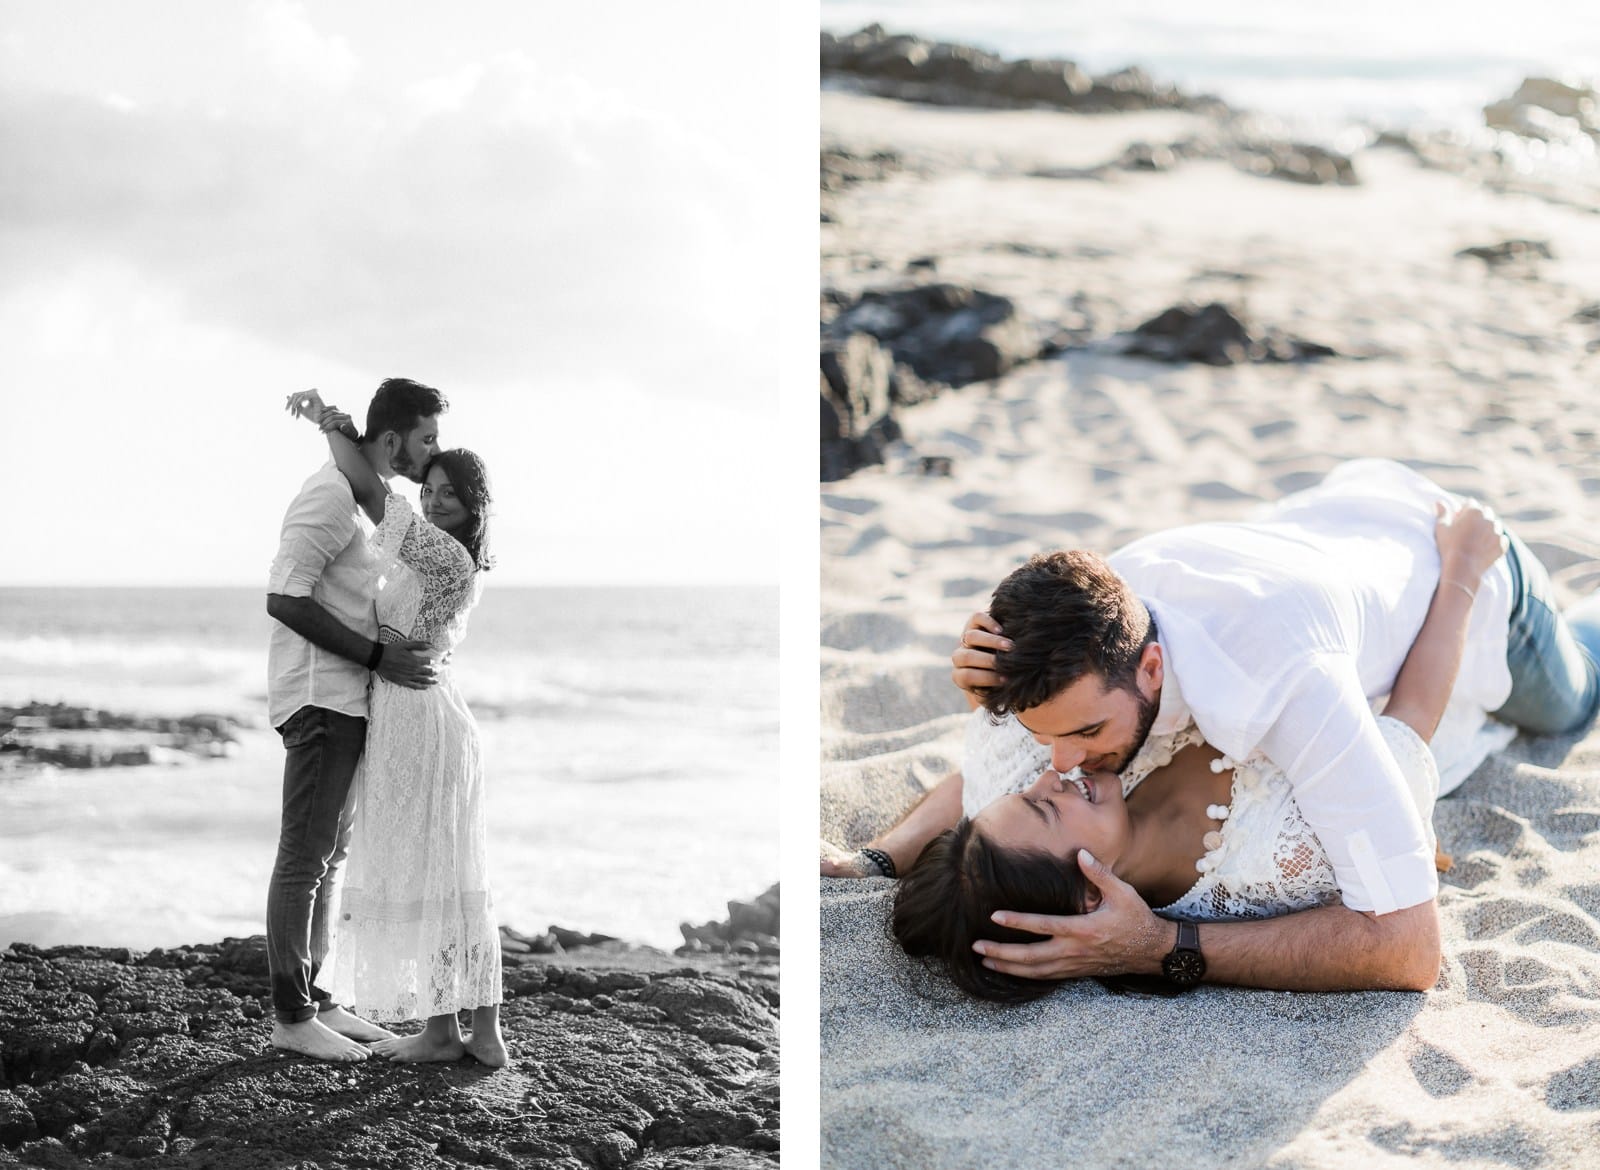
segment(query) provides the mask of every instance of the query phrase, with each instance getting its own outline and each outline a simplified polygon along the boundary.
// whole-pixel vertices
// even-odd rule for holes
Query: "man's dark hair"
[[[404,439],[423,419],[441,414],[448,410],[448,402],[439,390],[405,378],[390,378],[380,384],[368,408],[364,438],[371,441],[387,431],[394,431]]]
[[[975,997],[1006,1003],[1021,1003],[1049,993],[1060,981],[1026,979],[986,968],[971,944],[980,939],[1007,942],[1035,942],[1045,936],[999,926],[989,916],[998,909],[1055,915],[1084,913],[1091,886],[1080,871],[1076,849],[1063,861],[1041,851],[1003,849],[987,841],[965,817],[956,827],[933,838],[894,889],[891,922],[892,933],[905,952],[942,971],[959,989]]]
[[[1098,675],[1106,689],[1134,690],[1137,667],[1143,647],[1156,639],[1155,626],[1144,604],[1104,559],[1092,553],[1074,550],[1039,554],[1005,578],[994,592],[989,611],[1014,648],[996,654],[995,668],[1003,681],[980,696],[987,711],[996,716],[1037,708],[1088,674]]]

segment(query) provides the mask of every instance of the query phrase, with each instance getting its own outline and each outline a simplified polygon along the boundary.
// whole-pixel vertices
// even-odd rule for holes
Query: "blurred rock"
[[[1532,268],[1538,261],[1553,259],[1553,253],[1548,241],[1516,238],[1509,239],[1490,245],[1481,245],[1464,248],[1454,253],[1457,258],[1477,258],[1493,269],[1516,267]]]
[[[1243,319],[1227,306],[1217,302],[1203,306],[1177,305],[1138,326],[1127,338],[1122,352],[1165,362],[1202,362],[1214,365],[1227,365],[1248,362],[1290,362],[1337,356],[1333,348],[1268,329],[1253,335]]]
[[[1039,106],[1086,112],[1168,109],[1219,111],[1226,109],[1218,98],[1186,95],[1170,85],[1157,83],[1140,68],[1130,67],[1093,79],[1071,60],[1027,58],[1009,61],[991,52],[960,44],[927,41],[914,35],[887,33],[881,25],[873,24],[846,36],[821,33],[820,56],[822,77],[846,80],[864,91],[896,99],[940,105],[968,105],[992,108],[1023,108]]]

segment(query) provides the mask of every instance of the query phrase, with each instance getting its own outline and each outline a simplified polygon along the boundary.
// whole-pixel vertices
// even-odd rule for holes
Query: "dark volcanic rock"
[[[779,885],[775,884],[751,902],[728,901],[729,918],[723,922],[707,922],[697,927],[686,922],[679,925],[686,941],[677,954],[689,954],[707,950],[750,954],[777,955],[779,951],[780,900]]]
[[[902,435],[892,408],[930,399],[942,388],[996,378],[1019,363],[1037,357],[1040,351],[1033,329],[1023,322],[1009,299],[961,285],[937,283],[890,290],[868,291],[852,302],[825,291],[821,352],[822,426],[821,477],[824,482],[840,479],[861,467],[882,462],[885,447]]]
[[[450,1065],[324,1064],[274,1052],[268,1045],[267,984],[259,937],[134,955],[82,946],[41,950],[18,943],[0,957],[0,1162],[45,1166],[260,1167],[496,1166],[574,1169],[602,1166],[773,1166],[778,1162],[777,981],[774,960],[707,957],[688,961],[563,930],[574,946],[591,945],[597,969],[508,955],[503,1021],[515,1063],[491,1071],[468,1059]]]
[[[1217,98],[1185,95],[1172,86],[1154,82],[1142,69],[1131,67],[1093,79],[1071,61],[1056,59],[1021,59],[1009,61],[992,52],[963,45],[928,41],[913,35],[888,33],[875,23],[845,37],[821,33],[821,70],[824,78],[841,78],[868,92],[898,99],[932,104],[1008,108],[1040,106],[1087,112],[1165,109],[1219,111],[1225,108]]]
[[[1337,355],[1334,348],[1269,330],[1254,336],[1240,317],[1222,303],[1214,303],[1201,307],[1182,305],[1171,307],[1137,327],[1128,337],[1123,353],[1169,362],[1203,362],[1217,366],[1251,361],[1264,362],[1300,361]]]
[[[1013,367],[1038,355],[1032,330],[1021,320],[1011,299],[957,284],[938,283],[891,290],[869,291],[838,315],[830,327],[835,336],[864,332],[889,346],[896,362],[905,362],[919,378],[953,387],[998,377]]]
[[[181,758],[163,753],[179,753],[202,758],[226,755],[238,739],[237,730],[249,726],[246,721],[230,715],[198,714],[181,717],[133,715],[64,704],[31,703],[21,706],[0,706],[0,748],[11,760],[73,768],[146,765],[161,759]]]

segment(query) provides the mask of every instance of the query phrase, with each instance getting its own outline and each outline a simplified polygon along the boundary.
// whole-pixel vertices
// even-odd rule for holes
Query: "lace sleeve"
[[[371,540],[372,547],[382,562],[399,558],[402,542],[418,519],[407,498],[398,494],[391,494],[386,498],[384,516],[374,531]]]
[[[416,636],[432,641],[457,615],[470,608],[475,598],[476,571],[470,555],[462,544],[451,535],[416,517],[407,501],[400,497],[391,497],[385,516],[385,523],[398,501],[411,518],[398,541],[396,554],[399,560],[414,571],[422,581],[423,597],[417,619]]]
[[[1385,743],[1399,767],[1424,828],[1430,848],[1435,846],[1436,840],[1432,824],[1432,814],[1440,787],[1440,775],[1434,754],[1429,745],[1408,725],[1396,719],[1380,716],[1375,720]]]

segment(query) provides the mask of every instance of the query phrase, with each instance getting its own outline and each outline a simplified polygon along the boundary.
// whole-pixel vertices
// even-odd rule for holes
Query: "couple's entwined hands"
[[[317,425],[322,432],[342,431],[354,441],[357,433],[351,416],[335,407],[324,403],[317,389],[287,395],[285,410],[297,417],[305,418]]]

